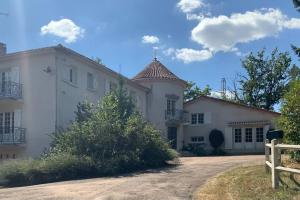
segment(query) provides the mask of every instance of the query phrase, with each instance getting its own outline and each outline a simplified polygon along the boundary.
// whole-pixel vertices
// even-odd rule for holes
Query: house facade
[[[175,75],[155,58],[149,65],[131,80],[94,61],[76,52],[61,45],[12,53],[6,53],[6,44],[0,43],[0,155],[0,159],[7,159],[25,157],[37,157],[48,147],[51,140],[49,136],[59,127],[67,127],[75,116],[74,112],[78,103],[85,100],[95,103],[99,102],[107,94],[118,87],[118,83],[120,76],[125,80],[125,87],[134,100],[137,108],[145,119],[154,124],[162,132],[162,137],[169,141],[172,147],[179,150],[190,142],[200,142],[210,148],[207,138],[207,132],[213,128],[219,128],[225,135],[225,143],[224,148],[232,152],[234,148],[239,152],[248,151],[237,147],[249,144],[237,144],[233,142],[235,127],[241,127],[242,141],[246,130],[250,134],[248,129],[240,123],[264,123],[258,127],[263,127],[263,134],[273,125],[272,120],[278,114],[251,108],[224,105],[219,102],[201,98],[196,101],[183,103],[183,93],[186,83]],[[197,114],[196,120],[200,122],[204,117],[204,124],[195,124],[195,114]],[[255,135],[255,128],[252,124],[252,135]],[[203,135],[204,140],[200,139]]]

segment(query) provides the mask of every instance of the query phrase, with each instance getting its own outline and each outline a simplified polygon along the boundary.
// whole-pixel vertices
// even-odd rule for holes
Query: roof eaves
[[[281,115],[281,113],[277,112],[264,109],[251,106],[250,106],[243,104],[230,101],[226,100],[213,97],[207,96],[200,96],[195,99],[185,102],[184,105],[187,105],[195,103],[201,99],[205,99],[212,100],[225,103],[233,105],[242,107],[255,110],[263,112],[271,113],[272,114]]]

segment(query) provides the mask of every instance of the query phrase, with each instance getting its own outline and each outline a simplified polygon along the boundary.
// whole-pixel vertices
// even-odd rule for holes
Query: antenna
[[[221,95],[222,97],[226,97],[226,80],[227,79],[223,78],[221,80]]]
[[[153,47],[153,56],[154,60],[157,60],[157,51],[158,47]]]

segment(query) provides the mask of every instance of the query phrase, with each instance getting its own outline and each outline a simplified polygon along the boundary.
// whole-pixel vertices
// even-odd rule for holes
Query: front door
[[[168,139],[172,148],[175,149],[177,148],[177,128],[175,127],[168,127]]]

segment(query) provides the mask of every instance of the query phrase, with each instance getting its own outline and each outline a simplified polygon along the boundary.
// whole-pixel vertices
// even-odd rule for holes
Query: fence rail
[[[300,150],[300,145],[298,145],[278,144],[278,140],[274,139],[269,144],[269,140],[266,140],[265,147],[265,162],[266,170],[268,173],[271,168],[272,178],[272,187],[276,190],[279,186],[279,172],[282,171],[298,174],[300,174],[300,170],[281,166],[281,150],[284,149],[293,149]],[[270,148],[271,150],[271,161],[270,158]]]

